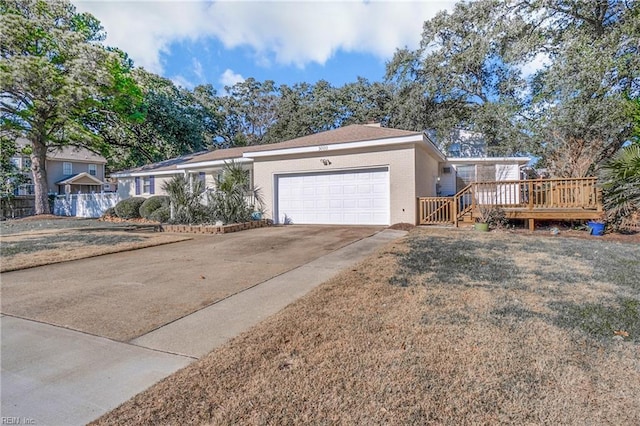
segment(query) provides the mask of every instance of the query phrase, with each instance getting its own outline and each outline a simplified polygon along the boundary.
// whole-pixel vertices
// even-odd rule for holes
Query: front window
[[[151,180],[149,176],[145,176],[144,178],[143,176],[143,193],[145,194],[149,194],[151,191]]]
[[[89,164],[88,167],[88,171],[90,175],[95,176],[97,175],[97,165],[95,164]]]
[[[65,175],[69,175],[73,174],[73,170],[72,163],[70,162],[64,162],[63,165],[63,174]]]

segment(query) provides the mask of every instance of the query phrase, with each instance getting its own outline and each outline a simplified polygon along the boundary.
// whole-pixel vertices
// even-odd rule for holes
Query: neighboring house
[[[105,158],[86,149],[67,146],[59,149],[52,149],[48,151],[45,165],[47,173],[47,189],[50,194],[66,194],[102,192],[105,178],[105,166],[107,162]],[[33,194],[33,180],[30,168],[32,159],[27,155],[19,154],[10,160],[28,176],[29,183],[19,186],[17,195],[26,195]],[[28,140],[21,138],[17,140],[18,152],[22,152],[24,148],[31,144]]]
[[[232,160],[242,164],[248,169],[254,186],[261,188],[266,216],[281,224],[286,218],[295,224],[337,224],[388,225],[401,222],[418,223],[417,198],[434,196],[457,180],[457,167],[475,164],[474,173],[482,172],[492,163],[497,177],[503,176],[519,178],[519,166],[528,162],[528,158],[496,159],[493,163],[488,159],[465,159],[465,163],[450,162],[425,133],[385,128],[375,125],[352,125],[344,127],[275,144],[225,149],[185,156],[131,170],[114,173],[110,176],[118,179],[118,193],[122,199],[134,196],[147,196],[164,193],[163,184],[177,174],[186,174],[192,179],[203,179],[207,188],[212,189],[225,163]]]

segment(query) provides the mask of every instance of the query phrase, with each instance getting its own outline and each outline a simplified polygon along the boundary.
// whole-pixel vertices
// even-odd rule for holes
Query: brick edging
[[[182,225],[164,224],[160,225],[161,232],[181,233],[212,234],[222,234],[241,231],[251,229],[266,227],[272,225],[272,221],[269,219],[261,219],[263,220],[252,221],[234,224],[224,225],[219,226],[213,225]]]

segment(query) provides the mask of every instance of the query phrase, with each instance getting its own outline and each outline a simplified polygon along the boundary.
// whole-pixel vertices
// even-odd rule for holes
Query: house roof
[[[60,148],[47,150],[47,159],[51,160],[96,163],[107,163],[107,161],[104,157],[86,149],[68,146]]]
[[[320,145],[328,145],[363,141],[387,139],[408,136],[422,135],[422,132],[409,131],[382,127],[370,125],[359,125],[355,124],[335,129],[306,136],[274,144],[262,145],[254,147],[250,152],[306,147]]]
[[[226,160],[239,159],[243,157],[245,153],[268,151],[293,148],[301,148],[322,145],[329,145],[389,139],[401,137],[422,135],[421,132],[410,131],[387,128],[371,125],[359,125],[355,124],[336,129],[318,133],[285,141],[279,143],[221,149],[189,155],[124,171],[111,174],[115,177],[150,172],[163,172],[168,173],[181,171],[188,166],[195,166],[212,162],[222,162]]]
[[[176,169],[176,166],[189,162],[193,159],[199,158],[205,155],[212,153],[216,151],[210,152],[200,152],[181,156],[158,162],[149,164],[135,168],[129,169],[122,171],[112,173],[111,176],[116,177],[137,173],[143,174],[147,172],[173,172],[177,173],[182,171]]]
[[[218,149],[211,151],[206,152],[195,156],[188,160],[183,162],[183,164],[190,164],[204,162],[208,161],[225,160],[233,159],[242,157],[244,153],[251,150],[260,147],[258,146],[249,146],[245,147],[237,147],[222,149]]]
[[[62,147],[57,147],[49,148],[47,152],[46,158],[50,160],[78,162],[97,163],[106,164],[107,160],[102,156],[84,148],[69,146],[64,146]],[[20,149],[31,145],[31,141],[24,138],[19,138],[16,140],[16,144]]]
[[[69,184],[84,185],[102,185],[103,182],[91,175],[86,172],[80,173],[65,177],[65,178],[57,182],[56,181],[56,185],[65,185]]]

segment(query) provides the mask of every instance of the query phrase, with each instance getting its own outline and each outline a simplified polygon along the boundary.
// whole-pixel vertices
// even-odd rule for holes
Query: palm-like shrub
[[[204,183],[199,179],[193,179],[190,183],[189,179],[182,175],[177,175],[163,185],[163,189],[169,196],[170,203],[173,210],[172,222],[183,224],[197,224],[207,221],[207,213],[205,207],[201,202],[203,198],[204,188]]]
[[[216,190],[208,194],[208,205],[213,219],[221,221],[226,224],[229,223],[237,223],[249,221],[253,212],[261,210],[263,205],[260,188],[251,189],[249,172],[236,162],[230,162],[225,162],[225,166],[218,180]]]
[[[640,210],[640,144],[637,143],[621,149],[608,161],[601,168],[600,178],[602,183],[604,207],[607,213],[608,220],[615,226],[620,224],[624,219],[629,217]]]

